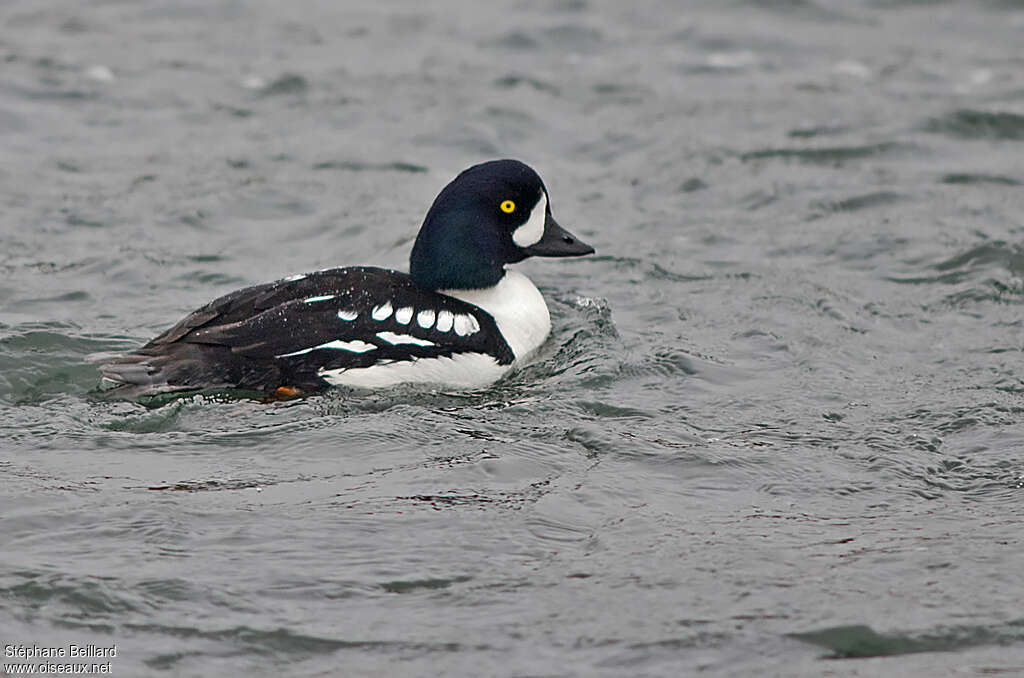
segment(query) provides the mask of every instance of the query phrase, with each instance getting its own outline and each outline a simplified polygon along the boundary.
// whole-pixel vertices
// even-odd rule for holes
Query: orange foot
[[[281,399],[285,399],[297,397],[301,392],[298,388],[287,386],[279,386],[273,392],[276,397]]]

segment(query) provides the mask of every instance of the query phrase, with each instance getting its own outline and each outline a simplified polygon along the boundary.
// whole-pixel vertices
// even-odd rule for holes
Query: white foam
[[[87,78],[102,82],[112,82],[115,80],[115,76],[111,69],[104,65],[94,65],[85,70],[85,74]]]

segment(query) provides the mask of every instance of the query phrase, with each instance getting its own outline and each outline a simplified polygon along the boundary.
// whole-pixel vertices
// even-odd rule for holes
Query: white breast
[[[507,271],[501,281],[493,287],[479,290],[450,290],[443,293],[475,305],[490,313],[495,320],[499,329],[515,355],[516,363],[521,363],[536,351],[543,343],[550,332],[551,326],[549,311],[541,294],[527,277],[515,271]]]

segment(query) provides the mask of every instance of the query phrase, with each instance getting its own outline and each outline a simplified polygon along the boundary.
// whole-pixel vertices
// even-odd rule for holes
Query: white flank
[[[360,312],[353,310],[341,310],[336,313],[338,318],[344,321],[351,321],[355,320],[358,316]]]
[[[389,301],[384,303],[384,304],[377,306],[372,309],[371,316],[375,321],[382,321],[387,319],[391,315],[393,308]]]
[[[414,313],[414,309],[411,307],[401,307],[395,313],[395,321],[399,324],[405,325],[410,322]]]
[[[435,310],[428,309],[419,312],[417,315],[417,322],[422,328],[426,329],[431,327],[434,325],[435,317]]]
[[[531,211],[529,219],[521,226],[514,231],[512,236],[514,243],[520,247],[527,247],[535,244],[540,241],[543,236],[547,209],[548,200],[545,192],[542,191],[540,198]]]
[[[452,329],[454,321],[454,314],[447,310],[442,310],[438,313],[437,318],[436,329],[440,332],[447,332]]]
[[[473,316],[466,314],[460,314],[455,316],[454,321],[454,327],[455,333],[459,336],[466,336],[476,333],[480,328],[478,322]]]
[[[454,388],[474,389],[489,386],[512,368],[508,365],[499,365],[493,357],[480,353],[466,353],[449,357],[427,358],[376,365],[370,367],[319,371],[319,375],[333,385],[373,389],[408,383],[436,384]]]
[[[377,349],[375,345],[359,340],[348,341],[334,340],[320,345],[285,354],[275,355],[276,358],[288,357],[305,354],[318,349],[332,349],[343,350],[356,353],[363,353]]]
[[[416,337],[411,335],[403,334],[398,334],[391,332],[380,332],[375,336],[393,345],[406,344],[413,344],[421,346],[435,346],[434,342]]]
[[[308,304],[333,299],[336,295],[331,294],[329,295],[325,295],[312,297],[304,299],[304,302]]]
[[[522,362],[538,349],[549,334],[551,326],[549,312],[541,294],[527,277],[515,271],[507,271],[499,283],[491,288],[475,290],[448,290],[443,293],[475,305],[491,314],[499,329],[514,353],[517,363]]]
[[[292,282],[296,281],[301,280],[308,276],[305,274],[295,274],[282,279],[286,282]]]

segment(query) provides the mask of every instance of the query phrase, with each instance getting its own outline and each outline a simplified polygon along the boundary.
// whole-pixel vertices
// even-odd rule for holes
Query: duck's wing
[[[509,364],[515,359],[491,315],[470,303],[418,287],[407,274],[381,268],[355,267],[316,272],[298,280],[255,287],[225,296],[194,313],[150,344],[182,342],[228,346],[235,354],[255,359],[290,358],[320,351],[322,357],[351,354],[377,360],[396,360],[477,352],[495,356],[501,364]],[[353,361],[365,365],[366,359]]]
[[[326,270],[240,290],[224,296],[200,308],[138,350],[103,367],[104,374],[113,381],[202,387],[213,384],[250,388],[270,388],[277,382],[308,383],[319,380],[318,371],[370,367],[376,364],[477,353],[491,355],[499,365],[510,365],[515,357],[490,314],[471,304],[418,286],[407,274],[380,268],[356,267]]]

